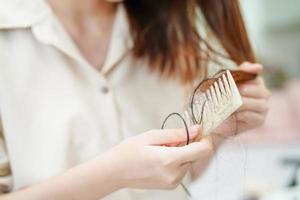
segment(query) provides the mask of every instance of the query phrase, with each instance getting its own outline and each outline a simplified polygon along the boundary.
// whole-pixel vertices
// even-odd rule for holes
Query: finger
[[[185,175],[186,172],[189,171],[192,166],[193,162],[187,162],[180,165],[180,170],[182,173],[182,175]]]
[[[264,113],[268,111],[268,107],[267,100],[265,99],[260,99],[244,97],[242,98],[243,104],[240,108],[239,108],[237,112],[244,111],[249,110],[247,111],[252,111],[260,113]]]
[[[177,143],[181,143],[182,142],[187,141],[187,133],[185,129],[165,129],[163,130],[155,130],[144,133],[139,139],[145,144],[158,145],[165,145]],[[197,125],[190,128],[189,129],[189,138],[192,139],[196,137],[200,134],[200,127],[201,126]]]
[[[258,77],[252,80],[245,82],[247,83],[240,84],[240,87],[243,87],[243,85],[249,85],[247,84],[258,85],[265,85],[265,83],[264,79],[260,76],[258,76]]]
[[[242,65],[240,65],[239,69],[247,72],[257,74],[261,74],[263,71],[263,66],[261,64],[255,63],[244,62]]]
[[[185,175],[191,168],[193,163],[191,162],[186,162],[188,163],[181,164],[180,169],[179,167],[180,173],[181,180]]]
[[[175,180],[174,181],[175,183],[179,183],[183,181],[182,180],[187,173],[191,169],[192,165],[192,163],[190,162],[188,163],[183,164],[178,167],[175,168],[177,175]]]
[[[239,88],[239,93],[240,91],[241,96],[253,98],[269,98],[271,94],[270,92],[265,86],[261,85],[256,85],[246,84]]]
[[[195,142],[185,146],[181,147],[177,147],[177,153],[179,162],[184,163],[197,161],[201,156],[204,156],[210,154],[212,151],[213,153],[213,146],[211,142],[208,139],[204,138],[199,142]]]
[[[182,141],[184,142],[176,143],[175,143],[167,145],[165,146],[174,147],[179,147],[187,145],[187,141]],[[192,138],[190,138],[189,143],[189,144],[197,141],[201,141],[199,140],[203,137],[202,134],[198,134],[196,137]]]
[[[264,123],[265,115],[260,113],[248,111],[241,111],[236,113],[236,117],[239,122],[243,122],[249,125],[251,125],[251,127],[257,127],[263,124]]]
[[[176,143],[168,144],[165,146],[172,147],[178,147],[187,145],[187,141],[183,141],[183,142]],[[188,142],[190,143],[194,141],[195,140],[193,139]]]

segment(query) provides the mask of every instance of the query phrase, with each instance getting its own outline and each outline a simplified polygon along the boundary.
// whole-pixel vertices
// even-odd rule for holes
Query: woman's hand
[[[258,74],[258,76],[255,80],[249,81],[245,83],[238,86],[243,101],[243,105],[229,118],[222,124],[217,128],[214,131],[215,134],[223,138],[227,138],[239,133],[261,126],[264,122],[266,115],[268,111],[268,100],[271,94],[271,93],[267,88],[262,77],[260,75],[263,70],[263,66],[259,64],[254,64],[246,62],[239,67],[240,71],[241,70],[252,73]]]
[[[173,130],[153,130],[132,138],[126,140],[111,150],[110,153],[113,158],[114,167],[117,172],[115,178],[121,183],[121,187],[127,187],[149,189],[153,188],[158,189],[173,189],[179,184],[184,176],[189,170],[193,162],[200,159],[213,150],[209,142],[205,140],[181,147],[169,147],[164,145],[180,143],[186,141],[186,133],[184,129],[175,129]],[[197,137],[200,133],[199,126],[194,126],[190,131],[190,137],[193,138]]]

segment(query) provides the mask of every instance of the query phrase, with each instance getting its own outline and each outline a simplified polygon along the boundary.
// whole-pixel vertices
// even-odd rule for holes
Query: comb
[[[193,94],[191,102],[187,108],[184,113],[184,118],[187,122],[189,126],[196,124],[202,124],[202,135],[209,135],[213,129],[214,129],[218,126],[232,114],[241,106],[243,102],[236,84],[241,84],[247,81],[255,79],[257,75],[249,73],[243,71],[233,70],[220,70],[213,78],[204,80],[195,90]]]
[[[255,74],[243,71],[237,70],[221,70],[215,74],[213,78],[207,79],[203,81],[200,85],[199,89],[202,91],[204,91],[208,89],[215,81],[228,71],[230,72],[236,84],[242,84],[248,81],[255,79],[257,76],[257,74]]]

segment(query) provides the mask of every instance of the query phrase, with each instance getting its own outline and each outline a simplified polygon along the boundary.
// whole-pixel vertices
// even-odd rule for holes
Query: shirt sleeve
[[[1,123],[1,119],[0,121],[0,195],[6,193],[10,192],[10,191],[12,187],[12,175],[11,173],[9,161],[8,154],[7,154],[5,142],[3,134],[3,129]]]

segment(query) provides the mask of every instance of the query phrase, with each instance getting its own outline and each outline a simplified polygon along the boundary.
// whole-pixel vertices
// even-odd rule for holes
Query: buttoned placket
[[[78,63],[77,67],[81,67],[80,71],[86,74],[89,79],[88,81],[93,85],[97,85],[99,93],[104,100],[106,108],[110,108],[111,111],[116,118],[111,120],[117,124],[115,127],[117,129],[119,140],[124,140],[124,135],[122,134],[119,110],[116,102],[114,93],[112,88],[108,80],[105,76],[123,57],[125,49],[116,54],[113,50],[115,45],[118,45],[119,39],[113,39],[116,35],[114,30],[113,33],[111,42],[107,58],[104,64],[103,69],[99,72],[85,60],[73,41],[70,37],[66,32],[58,20],[50,10],[48,16],[44,18],[44,20],[37,24],[32,27],[32,31],[37,40],[45,44],[50,45],[56,48],[64,54],[74,61]],[[117,17],[116,15],[116,20],[118,20]]]

